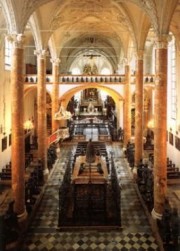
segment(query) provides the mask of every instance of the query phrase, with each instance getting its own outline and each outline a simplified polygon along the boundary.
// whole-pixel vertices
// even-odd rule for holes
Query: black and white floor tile
[[[21,251],[99,251],[141,251],[148,250],[146,251],[160,250],[154,237],[146,215],[144,211],[134,186],[134,182],[130,174],[129,168],[123,156],[121,145],[117,143],[112,145],[114,146],[107,145],[108,151],[113,151],[119,180],[122,189],[121,192],[121,207],[122,229],[118,230],[110,230],[106,231],[94,230],[82,230],[59,231],[58,227],[58,193],[59,185],[63,177],[67,160],[67,155],[73,146],[63,146],[59,154],[59,158],[54,169],[50,179],[49,180],[43,197],[38,209],[25,237],[25,239]]]

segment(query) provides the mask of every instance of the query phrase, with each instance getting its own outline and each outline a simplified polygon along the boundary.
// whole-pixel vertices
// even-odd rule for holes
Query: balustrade
[[[94,83],[113,84],[117,83],[120,84],[124,84],[125,78],[125,76],[123,75],[79,75],[61,75],[59,78],[59,83],[67,84],[80,83]],[[29,75],[25,75],[24,80],[25,83],[32,84],[34,83],[35,85],[37,82],[37,75],[35,74],[27,74]],[[153,84],[155,81],[155,76],[153,75],[145,75],[144,78],[144,83],[147,84]],[[46,77],[46,83],[52,83],[52,75],[49,75],[49,73]],[[133,74],[131,77],[131,83],[135,84],[135,77]]]

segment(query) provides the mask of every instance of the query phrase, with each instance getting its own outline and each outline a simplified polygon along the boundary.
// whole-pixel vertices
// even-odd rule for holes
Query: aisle
[[[114,143],[113,147],[107,146],[108,151],[113,151],[118,174],[122,186],[121,197],[121,208],[122,230],[116,231],[107,231],[103,232],[94,230],[61,232],[57,229],[58,219],[58,188],[64,173],[64,168],[68,159],[67,155],[73,146],[63,146],[59,155],[59,159],[46,188],[42,201],[26,235],[24,246],[21,251],[44,251],[48,250],[55,251],[72,251],[76,250],[97,251],[103,250],[104,251],[117,251],[119,250],[124,251],[129,250],[133,251],[154,250],[158,251],[159,250],[156,242],[154,238],[146,216],[137,195],[132,178],[130,176],[126,161],[123,157],[122,150],[120,147],[119,143]]]
[[[84,129],[84,134],[86,137],[86,139],[84,140],[89,141],[89,139],[92,139],[92,141],[98,141],[98,128],[93,127],[95,128],[88,128],[88,127]]]

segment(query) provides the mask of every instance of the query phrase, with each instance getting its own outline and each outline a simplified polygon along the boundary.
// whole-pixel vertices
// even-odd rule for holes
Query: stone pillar
[[[143,51],[138,51],[137,59],[136,74],[136,79],[135,98],[135,166],[137,166],[142,158],[143,156]]]
[[[143,100],[144,100],[143,108],[144,106],[144,116],[143,121],[144,119],[143,124],[143,130],[146,130],[148,128],[149,114],[149,100],[147,96],[145,99],[145,96]]]
[[[12,163],[12,188],[13,198],[15,202],[14,205],[14,210],[17,214],[20,221],[26,219],[27,215],[25,207],[25,156],[24,133],[24,129],[23,125],[24,121],[24,91],[23,62],[23,57],[24,53],[23,44],[23,34],[18,34],[9,37],[13,44],[12,60],[11,71],[11,101],[12,135],[11,161]]]
[[[45,181],[48,175],[47,160],[47,128],[46,109],[46,50],[37,50],[39,51],[34,51],[37,56],[37,76],[38,80],[37,85],[37,104],[38,124],[37,132],[38,134],[38,158],[41,159],[43,165],[44,171]]]
[[[155,83],[154,118],[154,167],[153,171],[154,175],[154,208],[152,211],[152,217],[155,219],[161,219],[162,217],[166,195],[167,183],[167,158],[166,147],[167,113],[167,36],[163,36],[158,38],[156,42],[156,54],[155,63],[156,69],[155,67],[156,74]]]
[[[130,69],[129,65],[126,65],[125,68],[125,95],[124,112],[124,145],[126,146],[131,137],[131,91],[130,74]]]
[[[53,77],[52,96],[52,133],[56,131],[59,127],[59,121],[55,120],[54,117],[55,113],[58,112],[59,108],[59,67],[60,59],[58,58],[51,60],[52,64],[52,73]]]

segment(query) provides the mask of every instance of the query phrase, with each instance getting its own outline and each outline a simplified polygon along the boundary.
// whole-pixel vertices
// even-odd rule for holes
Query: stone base
[[[44,182],[46,182],[47,181],[49,176],[49,171],[47,167],[46,170],[45,168],[43,172]]]
[[[151,213],[153,219],[155,220],[159,219],[157,220],[162,220],[162,214],[157,213],[154,209],[154,207]]]

